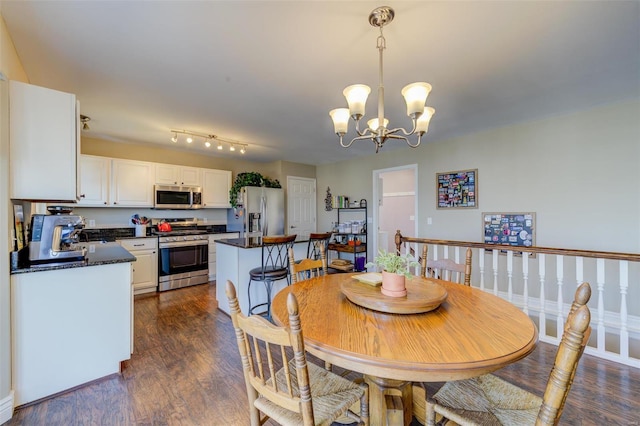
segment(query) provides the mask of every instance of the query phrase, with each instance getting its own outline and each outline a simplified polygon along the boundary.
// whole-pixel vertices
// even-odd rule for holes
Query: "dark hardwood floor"
[[[77,389],[17,410],[8,425],[245,425],[249,422],[244,381],[230,318],[216,309],[215,285],[209,284],[150,295],[137,296],[135,302],[135,351],[122,374],[108,377]],[[640,370],[585,355],[582,359],[561,420],[562,425],[640,425]],[[495,373],[541,396],[556,352],[556,347],[542,343],[528,358]],[[440,385],[431,384],[428,391],[433,392]]]

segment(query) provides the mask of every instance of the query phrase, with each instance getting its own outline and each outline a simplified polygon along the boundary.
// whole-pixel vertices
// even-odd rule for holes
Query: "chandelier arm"
[[[356,131],[359,136],[364,136],[373,133],[368,127],[365,130],[361,131],[359,127],[360,119],[355,119]]]
[[[356,140],[373,140],[375,144],[375,141],[370,134],[366,134],[356,137],[354,137],[348,144],[344,144],[343,141],[342,137],[340,137],[340,143],[342,147],[347,148],[351,146]]]
[[[393,139],[404,140],[410,147],[414,148],[419,146],[421,142],[422,132],[418,132],[417,135],[418,135],[417,142],[416,144],[412,144],[408,138],[404,136],[392,134],[387,135],[386,138],[389,139]]]
[[[413,125],[411,131],[408,132],[408,131],[401,127],[396,128],[389,130],[388,131],[389,134],[393,134],[398,132],[402,132],[405,136],[410,136],[416,133],[417,123],[415,119],[411,121]]]

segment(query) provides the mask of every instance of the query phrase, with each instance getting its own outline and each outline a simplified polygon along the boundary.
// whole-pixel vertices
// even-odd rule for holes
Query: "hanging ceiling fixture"
[[[82,130],[90,130],[88,123],[92,119],[89,117],[84,115],[80,115],[80,120],[82,124]]]
[[[223,150],[223,144],[229,145],[229,151],[235,151],[236,147],[240,147],[240,153],[245,155],[248,144],[238,141],[222,137],[212,134],[208,134],[192,131],[171,129],[170,132],[174,134],[170,142],[176,143],[179,141],[178,134],[182,134],[187,135],[186,141],[189,145],[194,141],[193,137],[203,138],[205,147],[210,148],[213,141],[217,142],[217,150]]]
[[[422,136],[428,131],[429,122],[436,110],[425,106],[426,99],[432,88],[430,84],[422,82],[413,83],[406,86],[401,91],[407,106],[407,114],[412,120],[413,126],[412,130],[408,132],[403,128],[388,129],[388,119],[384,117],[383,55],[383,51],[386,47],[386,41],[383,35],[383,27],[393,20],[395,13],[391,7],[383,6],[373,10],[369,16],[369,23],[380,29],[380,34],[377,39],[377,48],[379,52],[378,116],[367,122],[368,128],[362,131],[359,126],[360,120],[364,115],[366,100],[371,90],[369,86],[361,84],[351,85],[344,89],[343,93],[347,100],[349,108],[338,108],[329,112],[334,124],[334,128],[342,147],[348,148],[357,140],[370,140],[376,145],[376,154],[388,139],[397,139],[404,140],[410,147],[414,148],[420,145]],[[348,131],[349,116],[355,121],[357,135],[348,143],[343,143],[343,137]],[[417,142],[413,145],[407,136],[417,135]]]

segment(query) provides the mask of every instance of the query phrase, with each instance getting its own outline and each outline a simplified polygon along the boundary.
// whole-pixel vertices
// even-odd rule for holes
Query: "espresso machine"
[[[86,248],[79,244],[79,240],[80,234],[85,225],[83,217],[71,214],[53,214],[49,215],[41,214],[33,214],[31,221],[31,230],[29,240],[29,262],[32,264],[58,262],[64,262],[84,260],[86,256]]]

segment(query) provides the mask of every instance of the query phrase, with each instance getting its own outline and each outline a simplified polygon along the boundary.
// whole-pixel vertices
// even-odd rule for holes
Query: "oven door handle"
[[[186,247],[191,246],[208,245],[208,240],[193,240],[191,241],[184,241],[166,242],[160,243],[159,246],[160,249],[167,248]]]

